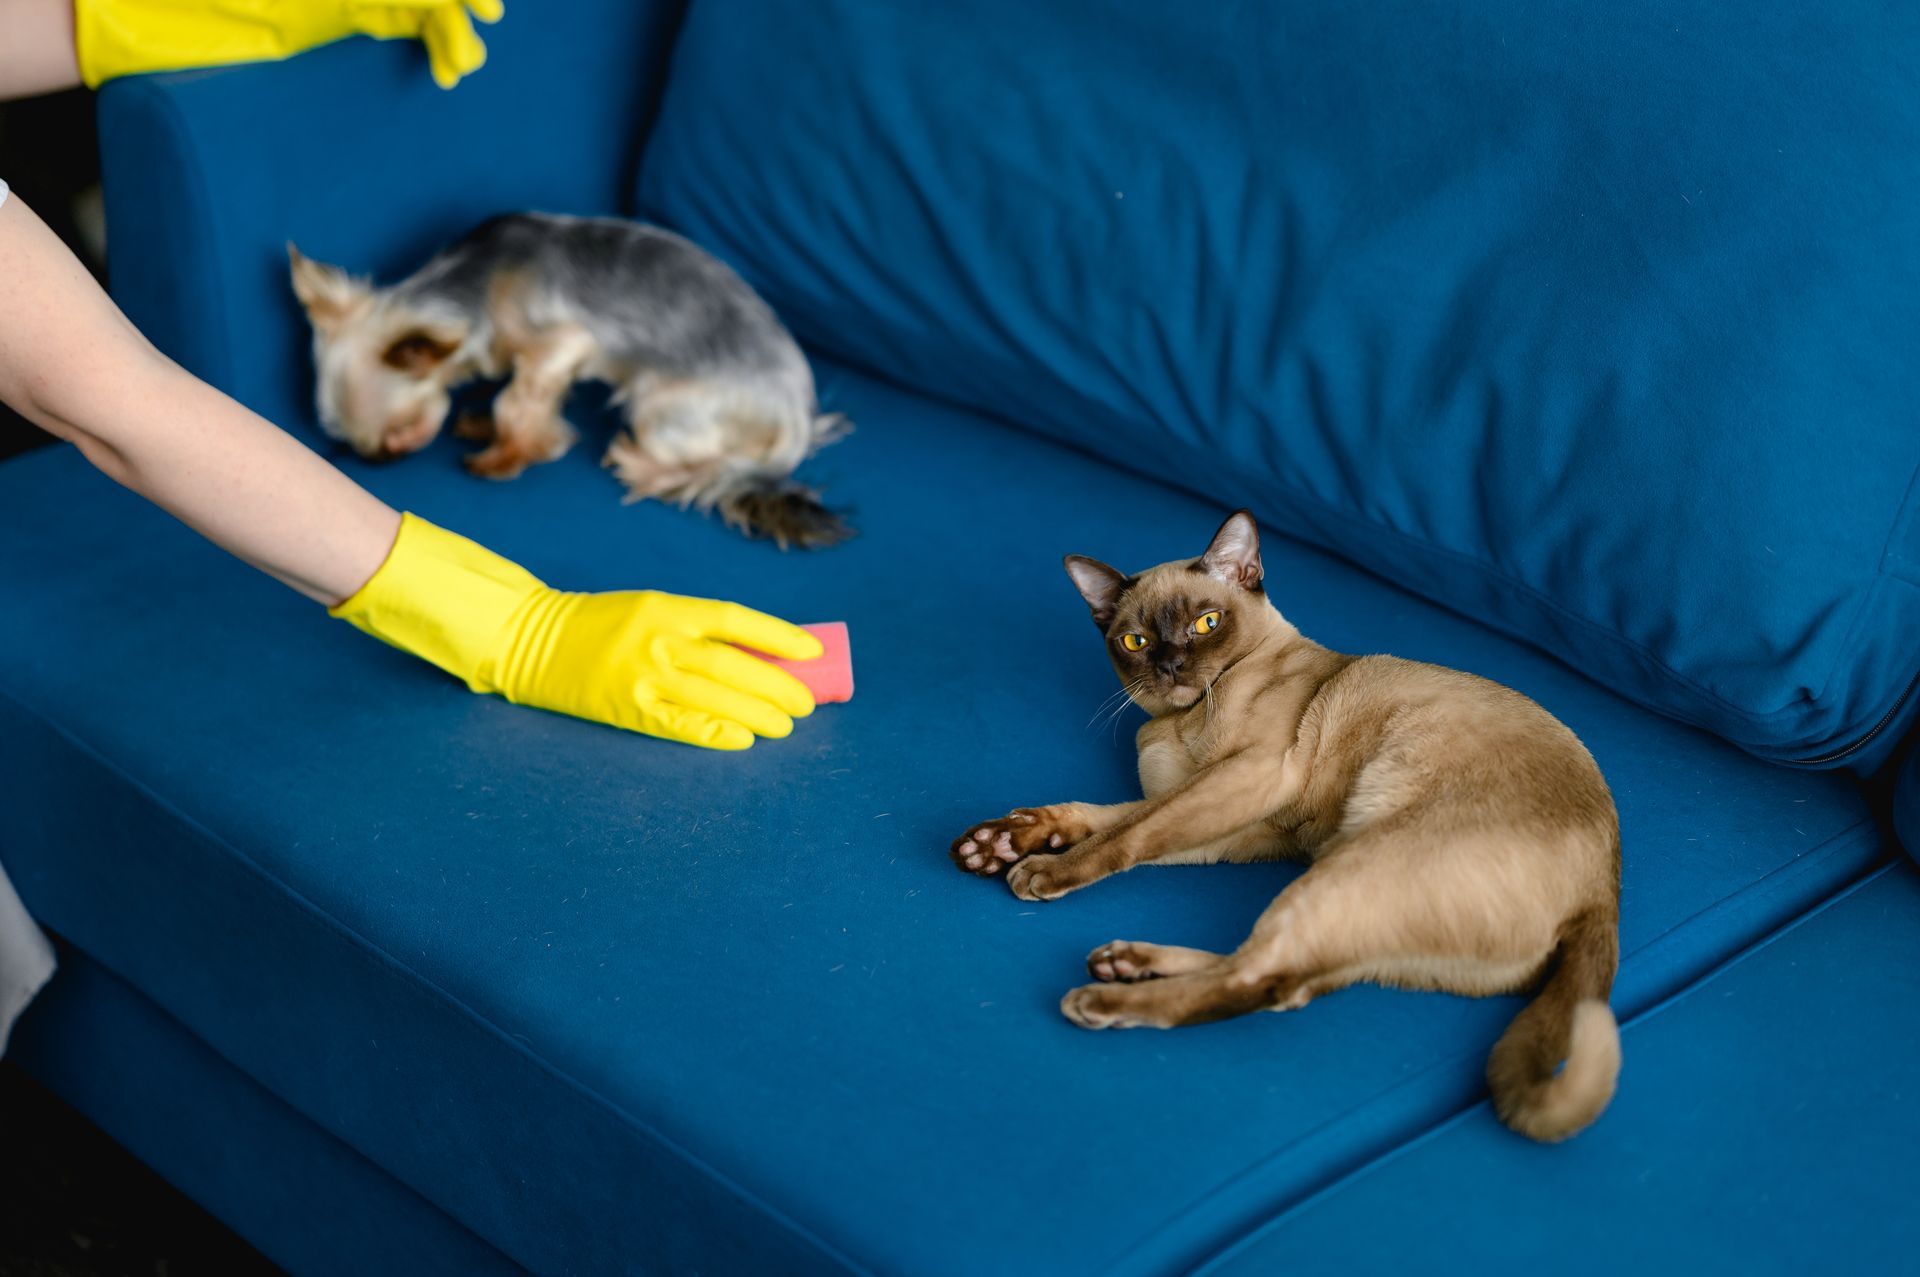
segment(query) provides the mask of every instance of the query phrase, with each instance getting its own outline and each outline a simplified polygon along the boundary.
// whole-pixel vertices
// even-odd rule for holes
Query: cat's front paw
[[[1095,1029],[1144,1027],[1150,1023],[1135,1007],[1129,990],[1108,985],[1088,985],[1071,990],[1061,999],[1060,1008],[1066,1019],[1082,1028]]]
[[[1066,823],[1049,808],[1020,808],[1007,815],[975,826],[951,845],[950,854],[955,864],[964,871],[981,876],[994,876],[1009,865],[1043,848],[1061,848],[1070,840]]]
[[[1200,950],[1134,941],[1115,940],[1094,950],[1087,957],[1088,972],[1101,982],[1130,983],[1166,977],[1198,973],[1218,966],[1222,961],[1220,955]]]
[[[1007,872],[1008,886],[1017,897],[1031,901],[1047,901],[1057,899],[1081,885],[1067,869],[1067,857],[1057,854],[1031,855],[1013,865]]]

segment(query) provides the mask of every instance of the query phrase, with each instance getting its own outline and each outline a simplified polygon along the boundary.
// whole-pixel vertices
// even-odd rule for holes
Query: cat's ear
[[[1250,591],[1261,591],[1264,577],[1259,548],[1257,527],[1250,513],[1242,508],[1229,516],[1216,533],[1200,562],[1209,573],[1222,580]]]
[[[1104,629],[1113,620],[1119,599],[1125,587],[1127,578],[1115,569],[1097,560],[1082,555],[1067,555],[1064,559],[1065,569],[1087,603],[1097,624]]]

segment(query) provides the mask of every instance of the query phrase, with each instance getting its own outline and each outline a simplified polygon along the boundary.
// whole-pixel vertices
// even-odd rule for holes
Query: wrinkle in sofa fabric
[[[1214,6],[1194,11],[1141,2],[882,9],[840,0],[710,0],[691,11],[637,189],[638,206],[726,256],[820,349],[889,378],[1027,424],[1227,503],[1557,655],[1628,696],[1776,760],[1873,770],[1920,709],[1920,586],[1883,556],[1915,518],[1920,366],[1907,351],[1920,324],[1920,128],[1908,101],[1920,34],[1904,14],[1871,5],[1623,6]],[[836,67],[823,80],[780,73],[795,61]]]

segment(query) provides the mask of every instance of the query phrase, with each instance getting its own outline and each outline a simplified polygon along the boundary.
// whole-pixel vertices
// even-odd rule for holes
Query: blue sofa
[[[731,260],[787,315],[815,358],[825,402],[858,425],[806,472],[853,505],[860,538],[828,553],[783,555],[688,513],[623,505],[594,460],[595,398],[574,405],[590,442],[506,487],[466,478],[453,440],[387,468],[340,462],[387,501],[469,534],[571,589],[649,585],[852,625],[860,694],[740,757],[696,752],[478,698],[227,558],[58,449],[0,466],[0,859],[61,948],[62,972],[15,1033],[20,1063],[293,1273],[668,1272],[1117,1273],[1320,1271],[1899,1268],[1920,1241],[1904,1172],[1920,1128],[1906,1061],[1920,1044],[1920,875],[1920,763],[1912,762],[1913,400],[1912,223],[1875,217],[1913,182],[1912,113],[1893,106],[1916,36],[1770,18],[1653,41],[1652,8],[1595,20],[1304,5],[1169,23],[1158,6],[577,1],[519,8],[489,36],[490,65],[450,95],[430,87],[414,48],[354,40],[279,65],[121,81],[100,98],[115,297],[169,354],[316,445],[304,327],[285,282],[283,243],[388,278],[499,209],[639,213],[680,227]],[[1080,1032],[1055,1010],[1091,946],[1117,936],[1231,947],[1293,868],[1146,869],[1045,907],[952,871],[945,846],[969,821],[1029,802],[1131,793],[1130,724],[1088,723],[1113,681],[1058,558],[1077,550],[1131,567],[1197,551],[1229,502],[1260,513],[1274,599],[1312,637],[1477,670],[1533,695],[1588,741],[1617,794],[1624,840],[1621,1091],[1591,1131],[1551,1149],[1505,1132],[1483,1102],[1484,1053],[1519,1003],[1355,988],[1305,1010],[1165,1034]],[[1748,165],[1643,212],[1637,182],[1730,155],[1675,122],[1740,119],[1756,86],[1725,67],[1763,66],[1824,97],[1767,125],[1819,156],[1757,179]],[[1839,117],[1892,158],[1820,207],[1801,196],[1832,173],[1814,140]],[[1795,431],[1840,358],[1848,390],[1815,454]],[[1756,271],[1830,230],[1878,257]],[[1702,88],[1678,73],[1709,35],[1737,42]],[[1763,40],[1828,60],[1861,53],[1847,77],[1764,56]]]

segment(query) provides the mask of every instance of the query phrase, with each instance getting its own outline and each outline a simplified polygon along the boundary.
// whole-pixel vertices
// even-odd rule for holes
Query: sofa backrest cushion
[[[1626,694],[1771,758],[1817,764],[1876,760],[1900,733],[1920,655],[1920,122],[1920,27],[1902,7],[1616,3],[1168,5],[1152,0],[979,0],[963,5],[812,0],[696,0],[678,42],[665,101],[637,179],[636,206],[729,258],[818,349],[924,391],[999,414],[1198,490],[1549,650]]]

